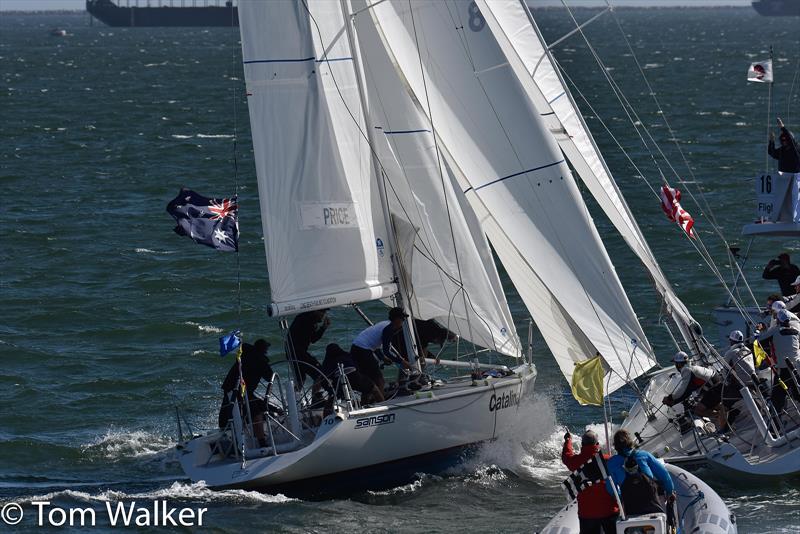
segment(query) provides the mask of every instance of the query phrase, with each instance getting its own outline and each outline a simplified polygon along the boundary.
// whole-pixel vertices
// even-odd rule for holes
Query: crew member
[[[704,366],[687,364],[688,356],[684,351],[679,351],[672,360],[675,364],[676,369],[680,372],[680,381],[671,393],[662,399],[663,404],[669,406],[684,402],[696,391],[702,388],[703,394],[694,409],[695,413],[700,416],[710,415],[711,411],[720,403],[722,385],[713,369]]]
[[[366,405],[374,403],[379,396],[379,392],[373,381],[365,375],[359,372],[351,354],[343,350],[338,344],[333,343],[326,346],[326,354],[322,364],[322,371],[327,378],[334,384],[338,384],[340,375],[339,366],[340,364],[353,390],[357,391],[361,393],[361,404]],[[341,399],[342,384],[338,385],[337,394]]]
[[[768,151],[769,155],[774,159],[778,160],[778,171],[786,173],[800,173],[800,149],[796,140],[790,131],[785,126],[781,119],[777,117],[777,124],[780,129],[780,147],[775,148],[775,135],[771,131],[769,140]]]
[[[792,282],[800,275],[800,268],[790,262],[790,257],[788,253],[784,252],[779,255],[778,258],[770,260],[762,273],[762,278],[770,280],[777,280],[780,286],[782,295],[785,296],[793,295],[795,292],[792,286]]]
[[[582,489],[577,497],[580,534],[616,534],[616,522],[619,512],[615,498],[611,496],[603,485],[595,484]],[[572,437],[568,431],[565,435],[561,458],[563,462],[570,471],[575,471],[579,469],[600,451],[597,435],[591,431],[587,431],[582,435],[580,452],[576,454],[573,450]],[[604,459],[608,460],[610,456],[603,454]]]
[[[267,353],[270,344],[263,339],[257,339],[253,345],[246,343],[242,344],[241,369],[239,362],[235,361],[228,372],[221,386],[224,393],[218,419],[219,427],[224,429],[232,416],[233,400],[237,399],[241,407],[243,403],[240,384],[240,377],[244,382],[253,424],[254,434],[263,447],[266,442],[263,424],[265,413],[268,407],[266,400],[258,397],[255,392],[262,378],[268,382],[272,380],[273,373]]]
[[[793,222],[800,222],[800,148],[795,138],[784,125],[779,117],[777,121],[778,126],[781,130],[780,137],[780,147],[776,149],[774,143],[774,134],[770,132],[770,140],[768,148],[768,152],[771,157],[778,160],[778,168],[780,172],[790,174],[790,191],[792,218]]]
[[[290,360],[294,360],[292,366],[297,384],[300,389],[306,378],[310,374],[317,376],[321,368],[319,361],[308,352],[310,345],[319,341],[331,323],[327,313],[327,309],[299,313],[289,326],[289,335],[288,339]]]
[[[738,415],[739,410],[732,410],[733,405],[742,398],[741,387],[752,385],[752,377],[755,372],[753,352],[744,343],[744,334],[738,330],[734,330],[729,335],[730,347],[723,357],[727,365],[722,392],[722,403],[719,414],[718,426],[719,432],[725,432]]]
[[[772,403],[776,411],[780,414],[786,403],[787,388],[792,398],[796,401],[800,401],[800,392],[791,374],[790,364],[796,369],[800,369],[800,324],[794,315],[784,309],[777,313],[778,324],[764,332],[757,334],[758,339],[771,338],[775,353],[778,379],[774,381],[771,394]]]
[[[614,447],[617,453],[608,461],[607,465],[610,477],[605,484],[609,494],[613,495],[615,489],[612,485],[616,485],[616,491],[621,497],[626,515],[631,516],[653,513],[664,513],[664,500],[660,497],[656,482],[660,484],[670,503],[674,502],[675,498],[673,482],[667,470],[661,462],[648,452],[634,449],[634,442],[629,432],[625,430],[618,430],[614,436]]]
[[[394,363],[406,369],[411,369],[407,360],[397,355],[392,351],[391,340],[396,333],[402,330],[403,324],[408,316],[402,309],[396,307],[389,310],[389,320],[380,322],[363,330],[354,340],[350,350],[359,372],[370,378],[378,388],[378,399],[374,402],[380,402],[384,400],[384,393],[385,382],[379,361],[374,351],[381,349],[380,356],[384,363],[390,364]]]
[[[427,349],[432,342],[442,347],[446,341],[455,341],[456,335],[440,325],[434,320],[424,320],[414,319],[414,326],[419,353],[425,358],[435,359],[436,355],[433,354]],[[397,348],[401,355],[408,358],[408,353],[405,344],[404,336],[401,329],[395,335],[392,342]]]

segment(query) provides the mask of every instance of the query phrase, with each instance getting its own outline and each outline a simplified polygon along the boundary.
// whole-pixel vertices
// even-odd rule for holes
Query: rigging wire
[[[658,114],[667,128],[669,135],[693,181],[702,200],[703,206],[698,202],[687,183],[680,175],[675,173],[679,181],[689,193],[692,199],[698,207],[708,215],[712,227],[723,243],[728,257],[729,264],[736,267],[756,306],[758,305],[750,286],[741,270],[739,263],[733,255],[730,245],[723,234],[712,209],[686,156],[661,104],[646,75],[616,13],[612,9],[612,16],[621,34],[642,78],[646,85],[649,93],[656,105]],[[606,0],[606,4],[611,7],[610,0]],[[663,152],[659,151],[663,157]]]
[[[726,245],[728,244],[715,222],[711,209],[705,210],[701,204],[693,194],[686,181],[682,179],[665,154],[615,80],[584,32],[580,28],[579,32],[583,38],[589,50],[618,100],[624,112],[656,166],[663,182],[669,184],[645,137],[645,134],[661,157],[678,180],[682,184],[702,213],[708,212],[711,225]],[[695,231],[696,240],[688,239],[698,253],[718,279],[745,320],[752,323],[752,319],[730,289],[702,239],[700,232]],[[650,93],[656,101],[659,114],[668,126],[671,137],[677,144],[677,138],[666,120],[665,114],[658,101],[627,37],[619,24],[631,55],[635,58],[640,73],[646,82]],[[647,184],[656,197],[660,200],[660,196],[653,187],[642,172],[634,165],[639,175]],[[561,0],[574,24],[580,27],[566,1]],[[577,89],[575,82],[567,74],[559,63],[559,68],[572,85]],[[694,179],[694,175],[682,150],[678,144],[678,149],[681,153],[690,173]],[[611,134],[610,130],[593,108],[589,105],[595,115],[601,122],[606,130]],[[626,151],[614,137],[616,145],[624,152]],[[740,270],[738,263],[735,258],[731,258],[733,264]],[[581,97],[588,104],[586,97],[578,90]],[[751,297],[757,306],[757,301],[750,290]],[[731,257],[730,247],[727,245],[728,253]],[[626,158],[632,163],[631,158],[626,154]]]

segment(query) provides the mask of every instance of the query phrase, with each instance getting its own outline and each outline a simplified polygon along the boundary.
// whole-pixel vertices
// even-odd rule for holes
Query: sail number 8
[[[471,30],[475,32],[481,31],[485,26],[486,22],[479,9],[475,1],[471,1],[468,8],[469,21],[468,23]]]

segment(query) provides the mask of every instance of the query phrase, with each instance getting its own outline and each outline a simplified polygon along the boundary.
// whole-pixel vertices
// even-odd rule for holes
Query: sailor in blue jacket
[[[614,495],[614,489],[621,497],[627,514],[636,515],[649,512],[640,512],[629,508],[633,508],[632,496],[623,494],[625,481],[631,471],[631,460],[635,460],[634,473],[638,467],[638,472],[652,480],[659,482],[670,501],[674,501],[674,484],[668,471],[661,462],[648,452],[634,449],[633,439],[626,430],[621,430],[614,434],[614,444],[617,454],[608,460],[607,465],[610,478],[605,481],[608,492]],[[639,502],[649,496],[642,495],[636,495],[635,500]],[[660,500],[655,494],[650,496],[653,504]],[[656,505],[663,511],[663,500]]]

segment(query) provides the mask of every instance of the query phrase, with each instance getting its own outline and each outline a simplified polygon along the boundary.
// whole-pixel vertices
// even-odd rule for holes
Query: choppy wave
[[[213,333],[217,334],[225,332],[223,329],[216,327],[212,325],[204,325],[191,321],[187,321],[182,324],[196,327],[200,331],[206,333]]]
[[[133,250],[137,253],[144,254],[173,254],[176,252],[174,251],[158,251],[145,248],[136,248]]]
[[[415,480],[407,484],[384,490],[374,490],[367,491],[368,495],[377,496],[392,496],[412,494],[420,490],[424,487],[431,484],[442,480],[442,477],[423,473],[420,473]]]
[[[109,490],[93,493],[68,489],[19,499],[13,502],[24,503],[35,501],[74,501],[87,503],[100,502],[134,500],[168,500],[214,502],[236,504],[246,504],[283,503],[297,501],[282,494],[269,495],[253,491],[239,490],[212,490],[203,483],[188,483],[174,482],[171,486],[150,491],[135,493],[128,493],[121,491]]]
[[[140,430],[129,431],[112,428],[91,442],[81,446],[81,451],[90,456],[112,461],[124,460],[133,458],[164,459],[172,458],[174,441],[165,436]]]

